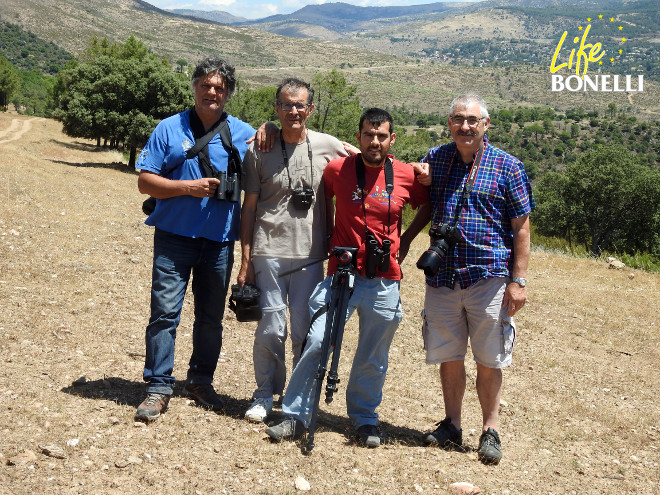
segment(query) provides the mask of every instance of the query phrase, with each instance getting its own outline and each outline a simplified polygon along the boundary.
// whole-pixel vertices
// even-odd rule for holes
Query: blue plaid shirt
[[[473,189],[466,201],[461,198],[472,165],[463,164],[454,142],[431,149],[422,161],[429,163],[432,179],[430,193],[433,210],[432,224],[445,223],[453,224],[456,207],[463,202],[463,208],[458,223],[462,237],[446,255],[436,276],[427,278],[426,282],[431,286],[453,288],[456,281],[464,289],[484,278],[505,277],[509,275],[512,261],[513,234],[510,219],[528,215],[535,207],[531,186],[522,162],[511,155],[489,144],[484,135],[484,152]]]

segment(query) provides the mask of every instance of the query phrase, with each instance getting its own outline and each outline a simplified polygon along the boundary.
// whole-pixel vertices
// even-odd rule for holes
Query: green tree
[[[597,255],[608,249],[631,253],[643,251],[660,254],[660,245],[658,237],[660,230],[660,171],[640,165],[638,157],[627,149],[618,145],[598,146],[588,153],[584,153],[561,174],[551,172],[541,179],[537,189],[538,208],[535,214],[534,221],[541,235],[559,235],[583,243],[590,253]]]
[[[532,133],[535,137],[535,142],[538,143],[538,138],[539,134],[543,134],[545,132],[544,127],[538,124],[532,124],[532,125],[525,127],[523,131],[523,135],[528,136],[532,135]]]
[[[0,110],[6,111],[8,104],[13,93],[14,93],[20,88],[20,78],[17,71],[14,67],[4,56],[0,56]]]
[[[430,132],[425,129],[418,129],[412,134],[406,134],[405,129],[395,127],[396,135],[396,139],[391,151],[395,156],[399,160],[407,163],[420,161],[428,152],[432,147],[436,146],[436,140],[433,139]]]
[[[93,40],[83,59],[92,58],[89,62],[73,64],[59,73],[54,93],[58,107],[53,115],[63,122],[63,130],[69,136],[96,139],[98,145],[103,141],[119,147],[120,143],[129,150],[129,166],[134,166],[138,148],[144,144],[159,120],[183,110],[193,104],[188,81],[180,74],[174,73],[169,65],[157,56],[150,54],[143,44],[132,37],[124,44],[110,44],[105,40]]]
[[[334,69],[330,72],[317,74],[312,85],[315,92],[316,109],[308,120],[309,127],[315,130],[331,134],[341,140],[355,142],[355,135],[358,130],[357,126],[362,110],[356,92],[356,87],[348,85],[343,75],[338,70]]]
[[[574,123],[573,123],[570,128],[570,134],[571,138],[575,138],[578,137],[580,129],[580,127],[578,124]]]
[[[178,68],[178,72],[183,73],[183,69],[188,65],[188,63],[185,59],[179,58],[181,59],[177,59],[176,63]]]
[[[277,122],[278,118],[275,108],[275,101],[276,87],[268,86],[253,90],[239,78],[235,93],[227,103],[225,108],[228,113],[250,124],[255,128],[268,121]]]
[[[50,117],[53,109],[53,86],[55,81],[54,77],[33,72],[18,70],[21,81],[20,90],[15,92],[11,100],[17,110],[28,115],[36,115]]]

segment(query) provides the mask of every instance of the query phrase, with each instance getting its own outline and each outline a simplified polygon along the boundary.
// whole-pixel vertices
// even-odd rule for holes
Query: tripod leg
[[[327,381],[325,402],[329,404],[333,399],[333,395],[337,390],[337,384],[339,383],[338,372],[338,366],[346,319],[348,304],[352,292],[353,284],[352,274],[346,273],[342,279],[342,289],[339,295],[339,301],[337,305],[337,309],[333,319],[333,325],[332,340],[333,352],[332,359]]]
[[[330,307],[326,315],[326,320],[325,331],[321,351],[321,355],[317,372],[315,376],[316,382],[315,392],[312,412],[308,432],[306,451],[308,455],[314,447],[314,441],[321,391],[326,372],[331,343],[335,342],[335,331],[338,312],[338,303],[344,299],[343,294],[346,290],[345,284],[341,283],[341,272],[336,272],[333,277],[331,288]],[[346,306],[348,301],[348,297],[346,297]],[[343,319],[345,319],[345,307],[344,312]],[[337,352],[336,347],[334,352]]]

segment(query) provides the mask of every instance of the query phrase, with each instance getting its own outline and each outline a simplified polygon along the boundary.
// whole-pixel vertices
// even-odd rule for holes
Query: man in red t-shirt
[[[348,306],[347,319],[356,309],[359,317],[360,335],[346,391],[347,410],[359,444],[375,448],[382,442],[376,409],[380,403],[388,364],[388,353],[396,329],[402,317],[399,289],[402,275],[399,263],[403,261],[404,252],[398,256],[403,205],[409,202],[413,208],[429,206],[428,188],[419,183],[411,166],[393,159],[388,152],[395,139],[392,118],[385,110],[371,108],[362,115],[357,136],[361,154],[329,161],[323,176],[327,204],[328,232],[332,232],[331,247],[357,247],[357,272]],[[275,441],[292,440],[302,435],[309,426],[313,411],[315,394],[315,374],[319,366],[326,323],[325,313],[319,313],[311,327],[301,358],[293,372],[283,400],[282,409],[286,416],[282,422],[267,429],[266,433]],[[328,268],[328,276],[316,289],[310,301],[310,312],[313,316],[330,301],[332,276],[337,268],[337,259],[331,256]],[[380,250],[379,263],[367,263],[369,242]],[[411,224],[410,231],[417,233],[421,229]]]

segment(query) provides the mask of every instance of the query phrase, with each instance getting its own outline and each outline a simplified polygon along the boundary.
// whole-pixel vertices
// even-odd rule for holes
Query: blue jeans
[[[173,375],[175,339],[187,286],[192,273],[192,289],[194,300],[193,351],[190,360],[187,378],[190,383],[208,384],[212,383],[222,344],[222,320],[224,312],[226,295],[230,284],[234,242],[219,242],[206,239],[185,237],[156,229],[154,235],[154,256],[152,273],[151,316],[146,331],[146,355],[143,379],[148,383],[147,392],[171,395],[175,379]]]
[[[382,391],[388,366],[389,349],[396,329],[402,318],[401,303],[399,296],[400,281],[379,278],[369,279],[356,274],[353,293],[348,303],[347,320],[356,309],[359,317],[359,338],[346,390],[347,413],[356,429],[365,424],[378,425],[378,416],[375,411],[382,399]],[[285,414],[300,420],[308,427],[310,423],[316,387],[315,373],[318,369],[326,323],[325,313],[314,321],[309,333],[301,358],[291,374],[290,381],[283,399],[282,409]],[[318,285],[310,301],[310,314],[312,315],[330,300],[332,277],[328,277]]]

